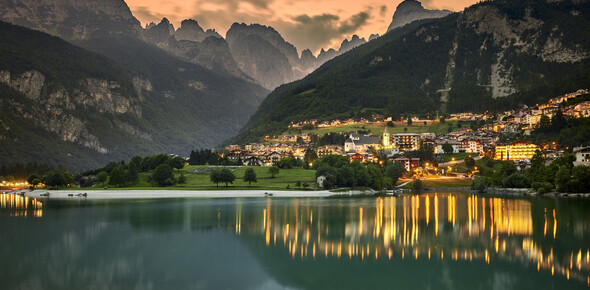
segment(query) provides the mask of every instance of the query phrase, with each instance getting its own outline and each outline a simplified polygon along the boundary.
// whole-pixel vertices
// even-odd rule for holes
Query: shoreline
[[[246,191],[232,190],[224,191],[218,190],[212,191],[194,190],[196,191],[184,190],[125,190],[121,191],[113,190],[37,190],[33,191],[26,191],[23,196],[31,198],[68,199],[147,199],[174,198],[228,198],[251,197],[328,197],[342,193],[326,191],[291,191],[269,190],[252,190]],[[357,192],[346,192],[349,194],[360,194]],[[49,196],[44,195],[49,192]]]

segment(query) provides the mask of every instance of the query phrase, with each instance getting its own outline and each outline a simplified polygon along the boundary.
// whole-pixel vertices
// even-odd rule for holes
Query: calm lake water
[[[378,198],[325,198],[171,199],[112,201],[68,200],[34,200],[8,195],[0,195],[0,289],[325,289],[589,289],[590,280],[590,200],[499,198],[461,193],[439,193],[413,196]]]

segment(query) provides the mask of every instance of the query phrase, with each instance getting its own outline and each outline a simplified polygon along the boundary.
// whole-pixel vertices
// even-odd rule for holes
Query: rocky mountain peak
[[[446,16],[452,13],[452,11],[446,10],[431,10],[425,9],[419,1],[415,0],[405,0],[397,6],[396,10],[393,17],[392,22],[389,27],[387,31],[388,32],[396,28],[398,28],[415,21],[424,19],[441,18]]]
[[[357,35],[353,35],[353,36],[350,41],[346,39],[342,42],[341,46],[338,52],[341,54],[346,52],[358,46],[366,43],[367,41],[363,38],[361,38]]]
[[[140,22],[134,17],[124,0],[63,0],[59,1],[51,0],[4,0],[0,12],[0,19],[19,25],[42,31],[50,32],[66,38],[85,39],[101,35],[105,35],[114,31],[134,34],[141,30]]]
[[[205,31],[201,28],[196,20],[189,19],[181,21],[181,25],[175,33],[174,33],[177,40],[187,40],[191,41],[200,42],[207,37]]]

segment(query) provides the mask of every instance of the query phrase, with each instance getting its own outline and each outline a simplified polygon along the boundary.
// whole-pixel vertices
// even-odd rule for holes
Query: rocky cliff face
[[[34,69],[20,74],[14,74],[9,71],[0,71],[0,82],[23,94],[35,104],[27,114],[24,110],[22,117],[32,120],[37,126],[58,135],[61,140],[78,144],[100,153],[108,153],[109,149],[104,146],[95,135],[91,133],[82,120],[76,115],[76,110],[84,109],[90,111],[97,111],[103,114],[123,115],[128,114],[137,118],[141,118],[141,108],[139,98],[130,98],[121,94],[120,90],[120,84],[116,82],[90,78],[80,81],[77,88],[71,94],[63,87],[58,87],[46,82],[46,76]],[[19,100],[12,100],[14,107],[19,108]],[[129,127],[127,123],[121,122],[122,127]],[[145,134],[139,130],[136,134]]]
[[[54,34],[70,39],[84,39],[95,36],[109,34],[112,30],[121,33],[137,33],[141,28],[139,21],[133,16],[129,8],[123,0],[0,0],[0,19],[19,25]]]
[[[165,17],[160,23],[149,25],[142,34],[145,41],[153,44],[183,59],[202,66],[213,71],[218,72],[228,73],[236,77],[244,79],[250,79],[240,69],[231,54],[227,42],[218,34],[213,30],[204,31],[195,20],[184,20],[177,31]]]
[[[387,30],[388,32],[396,28],[398,28],[415,21],[423,19],[428,19],[439,18],[444,17],[452,13],[452,11],[444,10],[431,10],[425,9],[419,1],[415,0],[406,0],[401,3],[397,7],[393,17],[392,22]]]
[[[295,47],[291,44],[285,41],[281,35],[271,27],[255,24],[250,25],[234,23],[227,33],[226,38],[229,45],[230,51],[233,57],[242,71],[254,79],[264,87],[271,90],[278,86],[295,80],[301,78],[304,74],[305,69],[301,69],[301,63]]]
[[[181,26],[174,33],[175,38],[179,41],[184,40],[195,42],[201,42],[209,37],[222,38],[215,30],[209,29],[205,31],[201,28],[196,20],[188,19],[181,22]]]

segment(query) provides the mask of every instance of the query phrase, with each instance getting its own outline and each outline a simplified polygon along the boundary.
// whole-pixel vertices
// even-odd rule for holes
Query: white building
[[[586,146],[584,147],[576,147],[573,149],[573,153],[576,158],[576,165],[580,165],[582,164],[586,165],[590,164],[590,146]]]

